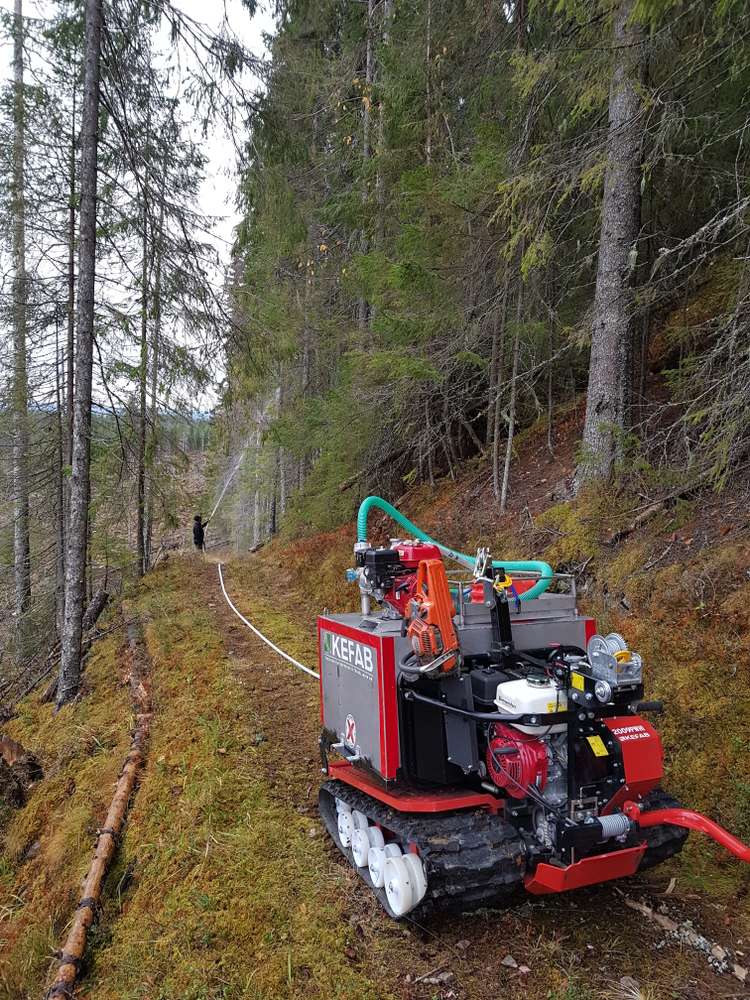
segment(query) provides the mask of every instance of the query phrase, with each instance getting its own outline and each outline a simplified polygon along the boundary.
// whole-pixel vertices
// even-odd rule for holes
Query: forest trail
[[[88,1000],[324,1000],[496,1000],[690,1000],[750,996],[730,974],[717,974],[704,954],[681,944],[627,905],[642,902],[730,949],[745,963],[731,899],[719,902],[707,893],[689,893],[686,867],[679,858],[644,877],[554,898],[520,897],[506,909],[394,923],[323,834],[315,800],[320,779],[318,683],[277,656],[239,620],[224,599],[215,560],[172,556],[132,591],[128,602],[141,621],[152,668],[154,714],[148,758],[110,874],[81,975],[81,990]],[[28,698],[7,728],[11,738],[53,749],[41,758],[45,775],[8,826],[0,870],[0,896],[14,901],[0,920],[0,995],[15,1000],[41,996],[52,954],[61,945],[130,734],[128,699],[116,669],[119,639],[112,634],[97,642],[87,672],[87,694],[65,715]],[[246,617],[301,663],[315,666],[315,618],[307,576],[249,556],[223,564],[227,594]]]
[[[613,886],[602,886],[558,898],[532,899],[523,896],[509,909],[433,919],[425,926],[407,921],[397,927],[386,916],[330,844],[326,843],[327,873],[338,889],[343,918],[355,929],[356,943],[349,957],[396,996],[406,998],[490,998],[498,995],[567,998],[636,996],[626,977],[640,984],[643,996],[689,998],[745,995],[735,979],[714,973],[705,955],[665,940],[658,927],[627,906],[626,899],[666,911],[679,923],[690,921],[699,932],[728,946],[720,908],[698,896],[664,895],[676,867]],[[217,574],[204,577],[212,605],[246,695],[261,719],[264,738],[260,759],[269,793],[290,815],[307,815],[320,831],[316,807],[318,779],[318,686],[279,658],[242,625],[223,599]],[[260,576],[254,586],[251,563],[224,569],[224,582],[231,599],[250,620],[284,648],[290,648],[308,664],[315,664],[315,623],[295,617],[293,595],[264,593]],[[384,947],[389,957],[387,967],[382,964]]]

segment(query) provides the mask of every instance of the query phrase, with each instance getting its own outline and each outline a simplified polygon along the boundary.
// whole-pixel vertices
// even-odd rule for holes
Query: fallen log
[[[88,932],[96,916],[104,881],[124,824],[128,806],[145,759],[152,715],[152,703],[146,661],[147,655],[141,644],[138,627],[132,622],[128,627],[129,659],[128,677],[136,716],[136,723],[129,752],[126,756],[104,824],[99,830],[93,859],[84,883],[81,898],[76,908],[64,945],[58,954],[59,962],[55,978],[45,994],[45,1000],[60,997],[72,998],[76,980],[84,955]]]
[[[663,509],[665,505],[665,500],[661,500],[650,505],[638,514],[628,526],[612,534],[605,540],[604,545],[613,546],[628,537],[654,517],[657,513]]]

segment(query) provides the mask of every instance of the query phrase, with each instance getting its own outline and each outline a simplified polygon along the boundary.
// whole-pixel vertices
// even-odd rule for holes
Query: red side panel
[[[330,777],[341,780],[393,808],[404,812],[435,813],[461,809],[483,807],[493,813],[502,812],[504,807],[503,802],[492,795],[456,789],[450,789],[443,792],[421,792],[395,789],[387,790],[372,780],[367,774],[345,761],[329,762],[328,771]]]
[[[380,772],[385,780],[393,780],[400,765],[399,731],[394,639],[388,636],[381,637],[321,615],[318,619],[318,639],[320,686],[320,716],[322,725],[340,729],[325,718],[324,677],[321,636],[321,631],[326,630],[374,649],[377,661],[377,717],[376,724],[379,746]],[[367,709],[375,720],[375,705],[371,704]]]
[[[381,668],[379,674],[379,695],[381,746],[383,761],[383,774],[386,779],[395,778],[400,761],[398,711],[394,643],[393,639],[384,639],[381,643]]]
[[[589,641],[594,634],[596,634],[597,628],[596,619],[589,617],[584,618],[584,623],[585,645],[587,646]]]
[[[646,847],[645,843],[638,846],[605,854],[587,858],[566,867],[559,867],[545,863],[540,863],[532,875],[527,875],[525,879],[525,887],[531,894],[540,895],[561,892],[628,876],[634,874],[638,867]]]
[[[322,618],[318,616],[317,623],[317,638],[318,660],[319,686],[319,712],[321,725],[324,725],[323,685],[323,676],[321,650],[321,640]]]
[[[659,785],[663,775],[663,748],[659,735],[650,723],[638,716],[622,716],[603,720],[620,745],[623,758],[625,783],[603,809],[602,814],[608,814],[621,807],[624,802],[630,799],[642,797]]]

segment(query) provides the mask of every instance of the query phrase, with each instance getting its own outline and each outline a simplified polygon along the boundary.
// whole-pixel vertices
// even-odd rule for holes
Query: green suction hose
[[[366,541],[368,516],[372,508],[380,509],[405,529],[409,536],[437,546],[444,555],[469,568],[473,568],[475,563],[474,557],[449,548],[438,542],[419,528],[391,504],[378,496],[368,496],[360,505],[357,522],[357,533],[358,541]],[[503,567],[512,575],[513,571],[539,573],[540,579],[533,587],[519,596],[522,602],[538,597],[549,588],[553,577],[553,570],[547,562],[532,560],[528,561],[494,560],[492,564],[495,568]]]

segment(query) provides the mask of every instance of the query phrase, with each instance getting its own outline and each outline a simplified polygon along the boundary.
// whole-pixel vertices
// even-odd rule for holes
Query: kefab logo
[[[351,747],[356,747],[356,722],[352,715],[347,715],[345,722],[344,742]]]
[[[373,648],[362,643],[345,637],[336,633],[326,632],[323,639],[323,650],[325,654],[347,665],[371,675],[374,670],[374,653]]]

